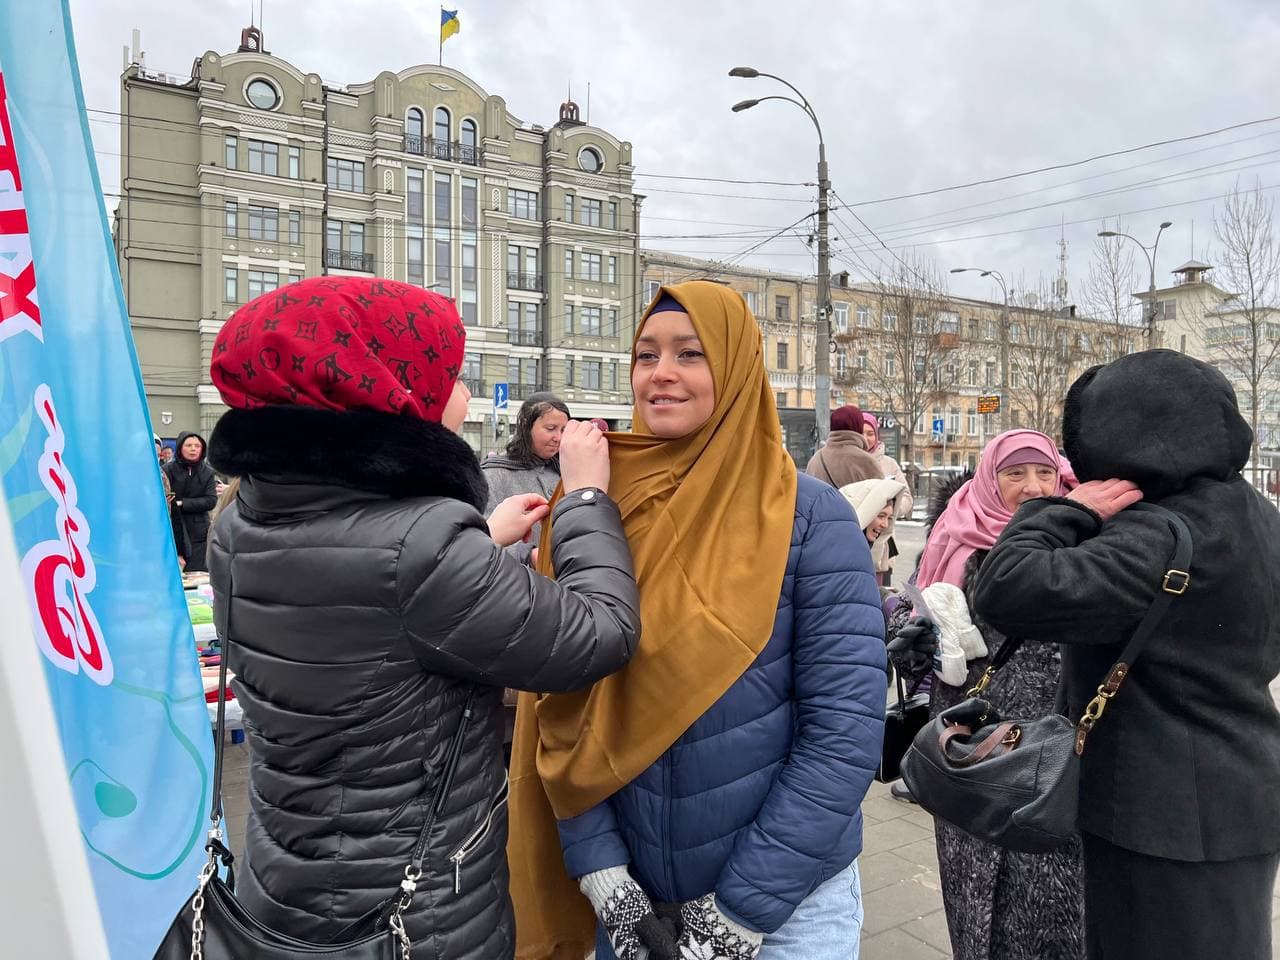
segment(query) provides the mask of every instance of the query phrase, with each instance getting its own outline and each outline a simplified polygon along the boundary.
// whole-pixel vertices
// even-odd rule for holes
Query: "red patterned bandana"
[[[232,314],[219,333],[214,344],[211,377],[226,405],[245,410],[268,405],[294,404],[332,410],[370,409],[411,415],[438,423],[463,365],[465,330],[453,302],[436,293],[396,281],[357,277],[316,277],[294,283],[258,297]]]

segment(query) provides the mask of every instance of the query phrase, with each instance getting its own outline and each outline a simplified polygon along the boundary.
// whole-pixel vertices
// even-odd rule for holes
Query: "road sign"
[[[940,442],[945,434],[945,419],[940,417],[932,420],[932,433],[935,440]]]
[[[979,396],[977,403],[977,413],[982,414],[991,414],[1000,412],[1001,402],[1001,397],[996,394],[991,396]]]
[[[505,410],[509,408],[509,384],[504,382],[500,382],[494,384],[494,410]]]

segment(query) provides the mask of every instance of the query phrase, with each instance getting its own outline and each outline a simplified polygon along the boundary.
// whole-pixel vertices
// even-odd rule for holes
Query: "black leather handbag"
[[[1191,536],[1183,520],[1165,508],[1140,503],[1133,508],[1160,514],[1176,536],[1172,563],[1153,602],[1076,725],[1058,713],[1030,720],[1005,720],[983,695],[994,674],[1010,659],[1022,641],[1010,638],[1001,646],[967,700],[943,712],[919,731],[902,764],[902,775],[915,800],[928,812],[983,840],[1012,850],[1036,853],[1062,848],[1076,834],[1079,797],[1080,761],[1087,739],[1175,598],[1183,594],[1190,584]]]
[[[447,798],[462,750],[464,734],[472,714],[474,690],[468,693],[431,803],[397,893],[340,932],[335,942],[317,943],[301,940],[268,928],[238,902],[234,893],[233,855],[223,842],[221,794],[225,735],[225,706],[229,641],[224,641],[220,666],[213,793],[206,847],[209,857],[199,875],[197,889],[176,916],[154,956],[154,960],[302,960],[313,957],[348,960],[410,960],[411,943],[402,919],[412,901],[417,882],[422,876],[429,832]],[[228,869],[225,882],[219,875],[219,862]]]
[[[889,783],[899,778],[901,762],[919,730],[929,722],[929,694],[915,692],[924,678],[919,678],[913,683],[910,693],[906,690],[900,671],[894,669],[899,700],[886,711],[881,762],[875,775],[876,780],[883,783]]]

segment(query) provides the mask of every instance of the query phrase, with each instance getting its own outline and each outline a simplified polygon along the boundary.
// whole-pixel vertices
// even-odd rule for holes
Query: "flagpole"
[[[442,66],[443,28],[443,23],[444,9],[442,5],[440,8],[440,18],[438,26],[439,38],[439,55],[438,64]]]

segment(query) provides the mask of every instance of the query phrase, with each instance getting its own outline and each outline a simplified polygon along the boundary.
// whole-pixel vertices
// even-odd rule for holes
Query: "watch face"
[[[267,81],[258,79],[251,82],[248,86],[246,93],[248,101],[255,107],[266,110],[274,108],[279,101],[279,95],[275,87]]]

